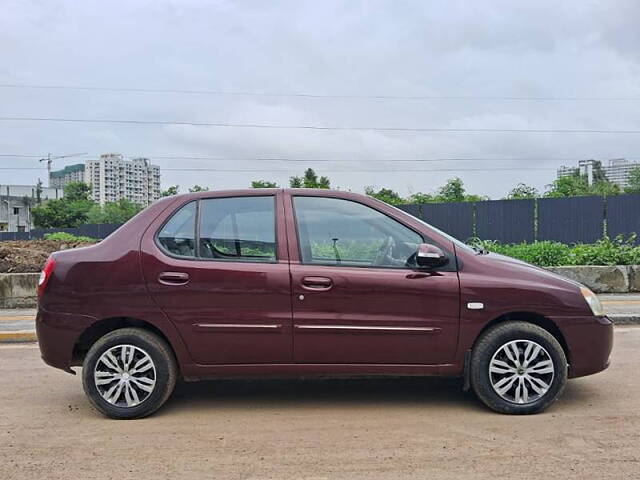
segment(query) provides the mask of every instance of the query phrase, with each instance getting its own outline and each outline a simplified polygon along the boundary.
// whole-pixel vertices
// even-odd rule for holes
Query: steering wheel
[[[381,245],[374,259],[372,264],[375,266],[385,265],[387,263],[386,261],[390,256],[392,249],[395,245],[395,242],[392,236],[387,236]]]

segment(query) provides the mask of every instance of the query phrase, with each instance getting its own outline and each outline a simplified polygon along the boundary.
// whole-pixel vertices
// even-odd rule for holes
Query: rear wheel
[[[474,348],[471,358],[471,384],[477,396],[490,408],[500,413],[517,414],[531,414],[541,412],[556,400],[563,391],[567,378],[567,362],[565,354],[560,344],[551,334],[539,326],[524,322],[510,322],[496,325],[482,335]]]
[[[112,418],[123,419],[140,418],[151,414],[163,405],[173,391],[177,375],[176,363],[171,349],[163,339],[146,330],[135,328],[124,328],[109,333],[102,337],[91,347],[84,360],[82,375],[84,390],[92,404],[102,413]]]

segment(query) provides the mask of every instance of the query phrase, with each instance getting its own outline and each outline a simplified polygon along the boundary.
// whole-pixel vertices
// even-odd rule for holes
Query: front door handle
[[[312,276],[302,278],[302,287],[307,290],[318,291],[326,291],[332,288],[334,282],[329,278],[326,277]]]
[[[184,272],[161,272],[157,278],[158,282],[165,285],[183,285],[188,283],[190,278],[189,274]]]

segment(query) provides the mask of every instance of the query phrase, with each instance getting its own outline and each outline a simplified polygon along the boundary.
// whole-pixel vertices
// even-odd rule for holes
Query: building
[[[64,188],[68,183],[75,182],[85,182],[85,164],[76,164],[67,166],[60,170],[50,172],[49,177],[49,186],[55,188]]]
[[[29,231],[33,228],[31,213],[31,208],[44,200],[61,198],[63,195],[63,190],[59,188],[55,188],[29,185],[0,185],[0,231],[16,232]]]
[[[635,162],[631,162],[623,158],[618,159],[612,159],[608,161],[608,166],[604,167],[604,170],[608,180],[619,185],[622,188],[628,186],[628,180],[630,172],[636,167],[640,167],[640,163]]]
[[[589,185],[592,185],[594,180],[594,171],[601,170],[609,181],[623,188],[627,186],[629,174],[635,167],[640,167],[640,163],[636,162],[631,162],[623,158],[609,160],[606,165],[602,165],[602,162],[597,160],[580,160],[577,167],[569,167],[563,166],[558,169],[557,174],[557,178],[574,175],[577,173],[586,176]]]
[[[126,161],[121,154],[102,154],[98,160],[88,160],[85,165],[85,174],[84,181],[92,187],[92,199],[102,205],[108,202],[113,202],[123,199],[145,206],[160,198],[160,168],[156,165],[151,165],[149,158],[134,158]]]

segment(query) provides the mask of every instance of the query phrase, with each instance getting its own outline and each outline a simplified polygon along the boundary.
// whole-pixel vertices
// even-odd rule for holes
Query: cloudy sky
[[[334,186],[359,192],[367,185],[391,187],[403,194],[435,191],[448,177],[461,176],[470,192],[500,198],[520,181],[542,189],[553,180],[557,166],[576,163],[579,158],[605,159],[620,157],[640,160],[640,133],[389,131],[374,128],[540,130],[640,130],[640,2],[634,1],[384,1],[102,1],[0,0],[0,178],[0,183],[30,184],[47,175],[35,158],[7,156],[88,152],[87,158],[106,152],[148,156],[163,168],[162,184],[203,185],[217,189],[247,187],[252,179],[267,179],[286,185],[288,177],[310,166],[330,177]],[[170,123],[152,124],[19,121],[17,117],[89,120],[132,120]],[[187,123],[341,127],[335,130],[191,125]],[[100,89],[18,88],[14,86],[88,87]],[[76,159],[58,160],[55,167],[76,163]]]

